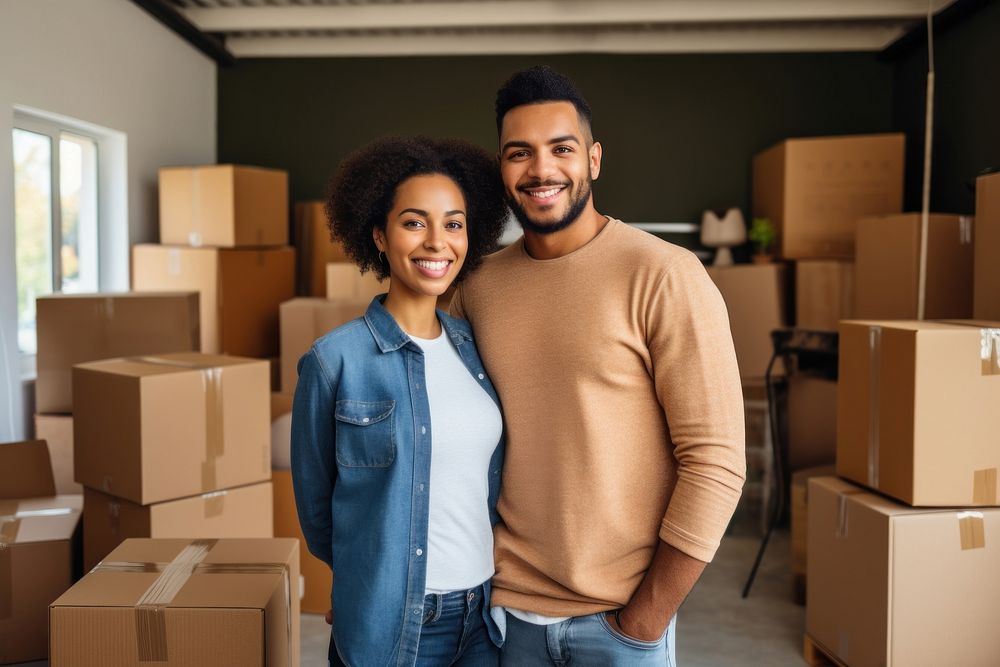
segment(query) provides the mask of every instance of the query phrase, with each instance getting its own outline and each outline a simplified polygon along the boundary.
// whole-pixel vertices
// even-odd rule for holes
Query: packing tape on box
[[[190,178],[190,189],[191,195],[189,200],[190,206],[190,217],[192,230],[188,233],[188,243],[193,247],[198,247],[202,246],[201,219],[201,170],[193,168],[188,170]]]
[[[22,519],[30,518],[70,515],[74,510],[68,507],[62,508],[48,508],[36,510],[19,510],[19,501],[0,501],[0,620],[8,618],[13,614],[13,576],[12,547],[16,542]]]
[[[1000,374],[1000,329],[996,328],[980,328],[981,340],[981,348],[980,352],[982,367],[982,375],[995,375]]]
[[[205,518],[211,518],[223,515],[225,504],[225,498],[228,491],[222,490],[201,495],[204,502],[203,514]]]
[[[974,471],[973,478],[973,505],[998,505],[998,473],[997,468],[988,468]]]
[[[869,367],[868,445],[867,478],[868,485],[874,488],[878,488],[879,478],[879,437],[880,425],[879,421],[880,407],[880,368],[882,329],[880,326],[874,325],[869,327],[869,357],[868,361]]]
[[[836,538],[847,538],[849,534],[847,503],[848,497],[865,492],[863,489],[855,488],[839,492],[838,497],[838,518]]]
[[[960,245],[971,245],[973,242],[973,218],[969,216],[959,216],[959,241]]]
[[[982,512],[970,511],[957,512],[957,516],[959,527],[961,550],[979,549],[985,547],[985,531],[984,516]]]
[[[222,386],[222,368],[210,364],[153,356],[128,357],[132,362],[164,365],[193,370],[200,370],[204,389],[205,403],[205,419],[206,455],[201,469],[202,489],[205,493],[218,489],[216,462],[224,453],[224,439],[223,435],[224,409]]]
[[[15,542],[20,526],[20,520],[17,516],[17,509],[18,503],[14,501],[0,501],[0,619],[6,619],[12,616],[13,610],[13,577],[12,546]]]
[[[165,611],[193,574],[277,574],[282,575],[286,606],[286,625],[288,665],[292,665],[292,606],[290,573],[288,563],[207,563],[203,562],[218,541],[214,539],[193,540],[169,563],[151,562],[101,561],[90,572],[159,572],[158,576],[134,605],[135,615],[138,661],[143,662],[169,662]]]

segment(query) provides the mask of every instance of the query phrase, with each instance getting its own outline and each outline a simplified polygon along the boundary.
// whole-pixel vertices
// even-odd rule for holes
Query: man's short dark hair
[[[590,106],[573,82],[564,75],[547,66],[535,66],[515,73],[498,89],[495,106],[497,130],[500,136],[504,116],[512,109],[523,105],[565,101],[573,104],[588,134],[592,133],[592,114]]]

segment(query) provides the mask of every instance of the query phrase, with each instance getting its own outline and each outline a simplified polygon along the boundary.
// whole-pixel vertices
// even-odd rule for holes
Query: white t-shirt
[[[424,351],[426,386],[428,395],[432,430],[426,584],[426,593],[441,593],[472,588],[488,580],[494,574],[493,535],[488,506],[489,463],[502,434],[502,417],[497,405],[465,366],[446,333],[435,339],[410,338]]]

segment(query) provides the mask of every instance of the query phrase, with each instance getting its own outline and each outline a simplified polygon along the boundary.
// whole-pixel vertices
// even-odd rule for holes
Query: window
[[[14,167],[15,243],[18,326],[18,348],[24,354],[34,355],[36,348],[35,325],[35,297],[57,292],[77,293],[98,291],[101,287],[99,203],[99,168],[101,137],[90,135],[64,122],[17,112],[12,132]]]

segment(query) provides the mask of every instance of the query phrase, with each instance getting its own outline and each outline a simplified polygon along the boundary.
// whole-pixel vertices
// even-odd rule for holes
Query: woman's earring
[[[380,262],[382,263],[386,263],[385,262],[384,252],[380,250],[379,253]]]

